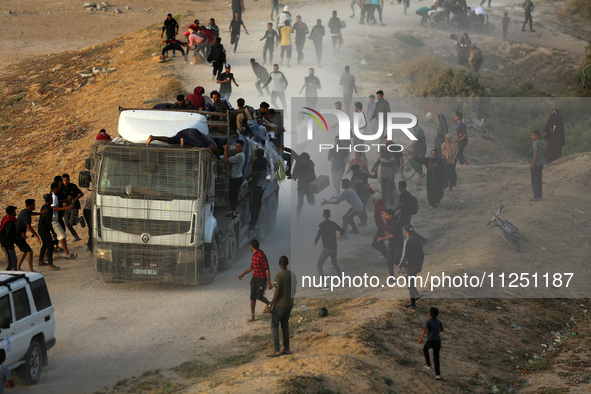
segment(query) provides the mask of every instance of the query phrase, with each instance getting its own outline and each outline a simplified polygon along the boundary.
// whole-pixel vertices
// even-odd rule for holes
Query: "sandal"
[[[47,264],[49,269],[52,270],[59,270],[60,268],[59,266],[51,265]]]
[[[285,348],[282,352],[283,355],[290,355],[293,353],[289,350],[285,350]]]
[[[247,322],[250,323],[256,321],[256,318],[251,317],[247,319]]]
[[[267,357],[273,358],[278,357],[282,355],[282,353],[270,353],[272,354],[268,354]]]
[[[63,256],[67,259],[75,259],[77,258],[77,254],[71,253],[68,255]]]
[[[43,262],[39,262],[38,265],[39,266],[41,267],[46,266],[50,266],[50,264]]]

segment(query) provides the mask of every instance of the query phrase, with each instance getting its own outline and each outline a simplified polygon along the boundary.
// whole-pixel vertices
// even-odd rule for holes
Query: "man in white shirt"
[[[51,184],[52,206],[53,211],[52,226],[57,236],[57,238],[64,251],[65,257],[71,259],[75,259],[77,255],[69,252],[67,244],[66,237],[65,229],[60,225],[59,220],[59,215],[58,211],[68,211],[72,209],[73,205],[69,205],[66,207],[60,206],[58,195],[60,188],[59,183],[55,182]]]
[[[279,67],[278,63],[273,65],[273,70],[270,74],[264,86],[262,86],[263,89],[270,85],[271,85],[271,100],[274,107],[277,108],[277,97],[281,100],[283,107],[281,108],[286,109],[287,107],[285,99],[285,89],[287,88],[288,82],[284,74],[279,71]]]

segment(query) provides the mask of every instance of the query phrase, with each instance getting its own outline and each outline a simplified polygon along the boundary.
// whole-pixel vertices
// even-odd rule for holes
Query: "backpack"
[[[223,45],[213,45],[210,49],[210,53],[207,60],[210,62],[214,61],[216,62],[223,61],[224,55],[224,50]]]
[[[410,194],[409,195],[409,212],[413,215],[417,214],[419,209],[419,206],[417,198]]]

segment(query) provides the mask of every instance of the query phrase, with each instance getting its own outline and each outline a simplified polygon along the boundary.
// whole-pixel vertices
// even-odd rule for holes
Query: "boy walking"
[[[535,202],[542,199],[542,174],[543,168],[547,161],[546,157],[547,147],[547,141],[540,139],[540,133],[538,130],[534,130],[531,134],[531,138],[533,142],[533,158],[530,167],[531,177],[531,181],[534,197],[529,201]]]
[[[503,16],[501,23],[503,32],[503,38],[506,39],[507,39],[508,34],[508,29],[511,22],[507,12],[505,12],[504,11]]]
[[[424,355],[426,363],[424,367],[427,369],[431,369],[429,349],[433,349],[433,353],[435,372],[436,376],[435,377],[436,380],[441,380],[440,371],[440,365],[439,354],[441,347],[441,339],[439,333],[444,330],[441,322],[437,319],[439,312],[438,308],[432,307],[429,313],[430,318],[426,323],[424,327],[418,343],[421,343],[426,332],[427,334],[427,341],[423,348]]]

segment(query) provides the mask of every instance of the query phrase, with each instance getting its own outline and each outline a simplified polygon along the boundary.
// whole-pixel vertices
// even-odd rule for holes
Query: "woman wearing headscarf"
[[[444,184],[443,188],[449,187],[449,190],[456,186],[457,180],[456,166],[457,160],[458,149],[457,144],[452,144],[452,136],[449,132],[445,137],[445,142],[441,146],[441,154],[443,161],[444,180]]]
[[[559,113],[558,109],[554,108],[551,115],[544,128],[543,132],[546,137],[548,142],[547,147],[547,162],[548,164],[556,160],[561,156],[562,148],[565,144],[565,137],[563,121]]]
[[[444,194],[444,183],[443,164],[441,159],[438,155],[437,150],[433,149],[430,154],[430,157],[422,158],[417,156],[411,155],[417,162],[423,165],[427,168],[426,182],[428,203],[432,208],[436,208],[439,204]]]
[[[470,38],[468,34],[464,33],[459,40],[457,44],[457,49],[458,61],[460,65],[468,66],[468,63],[470,47],[472,43]]]
[[[434,142],[434,148],[437,149],[439,157],[441,154],[441,144],[445,141],[445,137],[448,133],[448,128],[445,116],[442,114],[438,114],[437,117],[438,122],[438,126],[435,137]]]

